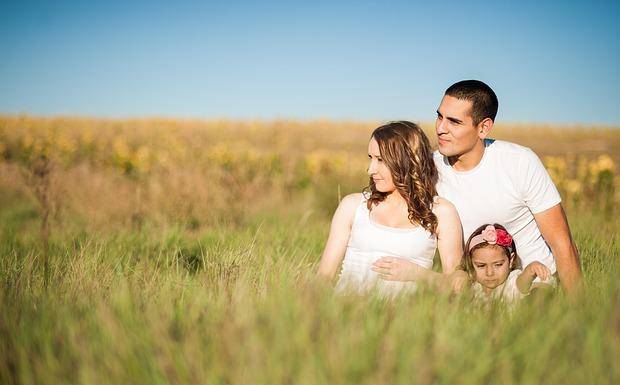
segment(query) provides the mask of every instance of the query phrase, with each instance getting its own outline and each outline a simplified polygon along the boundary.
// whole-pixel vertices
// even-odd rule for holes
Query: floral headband
[[[488,225],[482,232],[482,233],[475,236],[471,239],[469,246],[469,252],[476,246],[480,244],[485,242],[490,245],[494,245],[496,244],[508,248],[511,253],[512,251],[512,245],[513,239],[511,235],[506,231],[502,229],[497,229],[492,225]]]

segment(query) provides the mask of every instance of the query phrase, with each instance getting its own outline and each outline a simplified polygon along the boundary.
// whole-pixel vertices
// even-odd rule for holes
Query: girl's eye
[[[378,158],[376,159],[380,162],[383,162],[383,159],[382,158]]]

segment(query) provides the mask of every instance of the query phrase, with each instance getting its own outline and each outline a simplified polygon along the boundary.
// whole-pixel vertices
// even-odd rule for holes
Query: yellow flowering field
[[[42,160],[50,169],[50,197],[59,210],[67,209],[75,214],[98,220],[144,218],[167,221],[185,220],[198,221],[230,218],[236,221],[252,212],[282,208],[305,210],[315,209],[328,216],[343,194],[361,189],[365,185],[366,145],[370,133],[380,122],[280,121],[262,122],[258,121],[138,120],[101,120],[81,118],[40,118],[24,116],[5,116],[0,118],[0,158],[3,184],[10,189],[25,188],[36,181],[28,177]],[[620,136],[616,129],[536,126],[500,126],[493,135],[499,139],[511,140],[533,148],[544,162],[567,204],[607,205],[610,209],[617,200],[620,180],[616,166],[620,160]],[[422,124],[433,141],[432,124]]]

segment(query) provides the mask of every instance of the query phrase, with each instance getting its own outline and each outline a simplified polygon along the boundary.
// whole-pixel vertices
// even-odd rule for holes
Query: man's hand
[[[380,278],[389,281],[413,281],[423,276],[429,270],[404,258],[394,257],[386,257],[381,258],[374,262],[371,270],[378,273]]]

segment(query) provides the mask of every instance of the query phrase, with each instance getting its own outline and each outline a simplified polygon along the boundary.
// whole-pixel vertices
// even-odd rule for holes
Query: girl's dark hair
[[[418,224],[435,235],[437,227],[437,219],[432,210],[433,200],[436,195],[436,185],[438,174],[433,158],[432,150],[427,137],[419,126],[414,123],[406,121],[394,121],[379,127],[373,131],[371,137],[377,141],[381,156],[390,170],[395,188],[406,201],[408,208],[408,219],[413,224]],[[367,201],[367,206],[369,210],[375,205],[384,200],[388,193],[377,191],[373,178],[369,177],[369,184],[363,191],[371,196]]]
[[[500,246],[502,245],[489,245],[486,241],[478,244],[470,250],[470,244],[474,236],[481,234],[486,227],[490,225],[494,226],[497,229],[502,229],[508,233],[504,226],[496,223],[494,224],[483,224],[470,235],[465,246],[465,252],[461,262],[461,269],[467,272],[470,278],[474,280],[475,274],[472,258],[472,255],[474,251],[485,247],[498,246],[502,248],[510,263],[510,270],[521,269],[521,264],[520,257],[518,256],[515,243],[513,238],[510,247]]]

